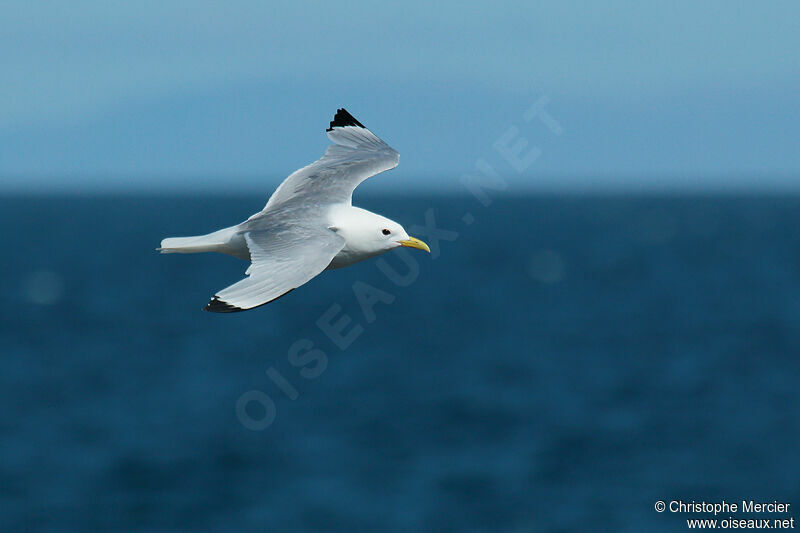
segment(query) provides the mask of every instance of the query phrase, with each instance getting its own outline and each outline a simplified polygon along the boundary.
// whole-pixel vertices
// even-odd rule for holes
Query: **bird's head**
[[[382,247],[386,249],[387,251],[401,246],[423,250],[430,253],[430,249],[426,243],[419,239],[410,236],[401,225],[388,219],[384,219],[383,224],[378,224],[380,227],[380,234],[378,241]]]
[[[429,246],[419,239],[409,236],[405,229],[398,223],[380,215],[356,208],[350,208],[354,211],[350,212],[346,223],[337,225],[336,231],[347,240],[346,246],[349,250],[372,255],[382,253],[402,246],[431,252]]]

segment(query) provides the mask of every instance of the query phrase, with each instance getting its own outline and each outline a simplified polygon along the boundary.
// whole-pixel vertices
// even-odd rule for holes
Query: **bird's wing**
[[[250,252],[251,264],[246,273],[248,277],[218,292],[204,309],[215,312],[233,312],[247,310],[270,302],[292,290],[306,283],[325,269],[334,257],[344,247],[345,239],[325,227],[308,227],[300,225],[274,226],[267,230],[254,230],[243,233]]]
[[[399,154],[342,108],[338,110],[326,131],[328,136],[333,143],[319,160],[293,173],[285,179],[272,195],[265,207],[265,211],[290,199],[301,197],[314,197],[315,203],[330,204],[342,203],[351,204],[353,190],[362,182],[373,175],[397,167],[399,160]]]

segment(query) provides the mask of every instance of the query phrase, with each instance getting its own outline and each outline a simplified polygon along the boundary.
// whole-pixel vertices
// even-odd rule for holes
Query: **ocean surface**
[[[654,511],[655,501],[776,500],[793,504],[790,512],[760,518],[800,518],[800,197],[687,197],[493,196],[488,207],[469,196],[366,196],[355,203],[395,219],[432,246],[432,255],[413,250],[329,272],[272,304],[246,313],[220,315],[201,311],[211,294],[242,278],[245,263],[222,255],[160,255],[154,251],[162,237],[205,233],[241,221],[262,206],[266,197],[206,196],[0,197],[0,299],[0,531],[264,532],[461,531],[683,531],[692,515]]]

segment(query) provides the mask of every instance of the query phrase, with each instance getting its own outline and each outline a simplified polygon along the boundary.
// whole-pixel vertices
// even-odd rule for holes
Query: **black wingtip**
[[[219,299],[219,297],[215,295],[203,309],[206,311],[220,313],[232,313],[245,311],[266,305],[279,299],[293,291],[294,288],[268,301],[249,308],[241,308]]]
[[[333,121],[330,122],[330,127],[325,131],[332,131],[335,127],[354,126],[364,128],[366,127],[356,119],[344,108],[339,108],[334,117]]]
[[[220,299],[215,295],[204,308],[205,311],[220,313],[228,313],[244,311],[244,309],[238,307],[230,304]]]

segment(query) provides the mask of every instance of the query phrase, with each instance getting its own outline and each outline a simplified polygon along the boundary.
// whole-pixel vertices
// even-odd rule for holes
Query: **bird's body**
[[[159,249],[162,253],[189,253],[216,252],[251,261],[246,278],[216,294],[204,309],[217,312],[242,311],[265,304],[302,285],[325,269],[343,267],[401,246],[430,250],[423,242],[408,236],[401,225],[382,216],[351,205],[352,192],[358,184],[370,176],[395,167],[400,159],[397,153],[344,110],[340,108],[326,132],[334,143],[320,160],[293,173],[278,187],[262,210],[240,224],[200,236],[169,238],[163,240]]]

